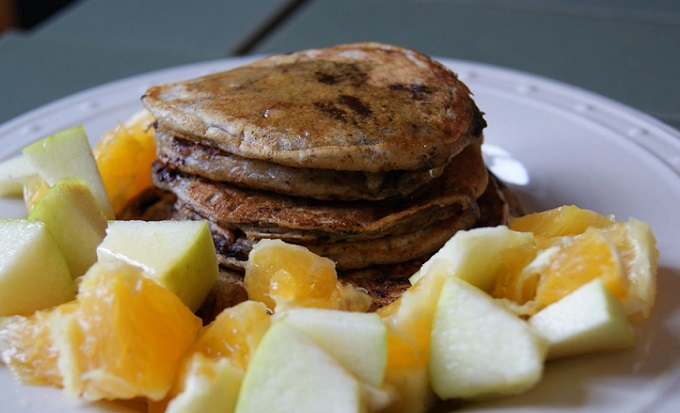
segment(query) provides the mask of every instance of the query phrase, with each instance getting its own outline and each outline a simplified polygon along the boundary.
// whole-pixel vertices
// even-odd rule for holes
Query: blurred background
[[[144,72],[189,63],[241,55],[277,53],[347,42],[374,40],[411,47],[432,55],[480,62],[519,70],[551,78],[599,93],[645,112],[680,129],[680,0],[274,0],[199,0],[191,2],[176,0],[0,0],[0,123],[45,103],[90,87]]]

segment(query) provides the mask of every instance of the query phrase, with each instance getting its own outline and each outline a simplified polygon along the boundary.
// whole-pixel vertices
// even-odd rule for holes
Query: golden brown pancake
[[[359,239],[366,239],[412,231],[436,221],[451,217],[472,207],[487,185],[487,172],[482,158],[479,142],[466,147],[447,167],[439,180],[421,193],[413,197],[370,202],[366,201],[342,202],[320,201],[308,198],[285,196],[269,192],[251,190],[176,172],[166,166],[158,165],[154,168],[153,180],[157,187],[171,191],[176,194],[180,202],[200,216],[208,219],[226,228],[239,229],[257,238],[279,238],[287,241]]]
[[[378,43],[358,43],[268,57],[241,67],[195,79],[152,87],[142,97],[143,103],[158,121],[159,126],[169,131],[175,131],[183,137],[247,159],[257,159],[291,167],[348,171],[382,172],[396,170],[430,170],[443,166],[466,146],[481,136],[485,123],[467,88],[449,69],[416,51]]]
[[[319,240],[294,243],[304,246],[314,253],[329,258],[335,262],[338,269],[343,270],[362,268],[369,266],[398,263],[428,255],[434,252],[459,230],[472,228],[479,218],[479,210],[476,205],[462,213],[440,221],[436,221],[424,227],[418,227],[411,232],[395,234],[388,234],[378,238],[354,240],[350,238],[340,241]],[[209,221],[210,228],[215,242],[219,264],[225,267],[239,270],[244,268],[248,255],[258,240],[269,238],[282,239],[277,236],[255,237],[248,233],[238,229],[227,228],[216,223]],[[200,220],[205,218],[194,212],[178,206],[171,218],[181,220]]]
[[[442,173],[443,168],[420,171],[397,170],[373,173],[360,171],[341,171],[321,169],[295,168],[261,160],[243,158],[211,146],[200,144],[190,140],[180,138],[176,132],[172,135],[160,128],[156,131],[158,160],[171,167],[184,173],[197,175],[218,182],[224,182],[243,187],[323,200],[382,200],[387,198],[402,197],[409,195],[425,186]]]

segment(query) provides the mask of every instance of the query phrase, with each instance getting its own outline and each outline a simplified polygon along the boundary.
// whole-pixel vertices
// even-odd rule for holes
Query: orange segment
[[[152,186],[151,175],[151,166],[156,157],[155,134],[153,127],[154,118],[148,111],[144,110],[135,114],[124,124],[120,124],[114,129],[104,134],[93,150],[94,155],[109,199],[116,213],[120,212],[129,200],[146,188]]]
[[[427,365],[429,353],[430,333],[438,295],[445,277],[422,277],[412,286],[401,295],[398,299],[376,311],[386,324],[388,335],[388,356],[387,365],[388,377],[391,370],[407,368],[423,368]]]
[[[613,222],[611,219],[591,210],[583,209],[573,205],[569,205],[516,218],[511,221],[509,227],[513,230],[525,232],[533,232],[536,237],[549,238],[560,236],[574,235],[583,233],[589,227],[604,227],[609,225]]]
[[[63,328],[55,338],[58,348],[62,349],[60,364],[64,379],[65,389],[72,394],[81,394],[90,399],[127,399],[142,396],[154,400],[163,398],[171,387],[181,359],[194,340],[201,327],[201,320],[186,307],[177,296],[154,282],[142,276],[140,269],[122,264],[97,264],[83,277],[77,299],[78,309],[63,320]]]
[[[563,239],[558,251],[552,258],[549,265],[544,269],[537,288],[535,300],[541,308],[556,301],[596,278],[600,278],[611,293],[619,299],[624,299],[627,291],[627,281],[622,269],[616,249],[607,240],[599,230],[589,229],[582,234]]]
[[[23,193],[24,203],[27,211],[29,214],[42,196],[49,188],[49,184],[43,179],[41,177],[36,175],[26,180],[23,189]]]
[[[499,278],[493,291],[495,297],[508,299],[520,306],[509,306],[520,314],[530,315],[570,293],[582,285],[596,278],[600,278],[608,289],[624,306],[631,319],[635,316],[646,317],[654,303],[656,288],[657,255],[656,241],[648,225],[634,218],[626,222],[616,222],[611,218],[574,206],[565,206],[512,220],[510,229],[534,232],[540,250],[536,258],[517,274]]]
[[[345,286],[338,281],[334,262],[327,258],[321,257],[301,246],[285,243],[279,240],[261,240],[251,251],[246,267],[244,283],[250,299],[262,302],[270,309],[279,311],[285,308],[300,307],[331,308],[364,311],[370,306],[370,297],[349,286]]]
[[[52,328],[52,321],[56,318],[73,312],[77,308],[75,300],[50,310],[36,312],[30,316],[14,316],[3,318],[0,322],[0,357],[3,363],[7,365],[22,382],[35,385],[50,385],[62,387],[63,379],[58,366],[59,352],[53,341]]]
[[[245,301],[235,306],[223,310],[214,321],[204,328],[197,340],[190,349],[190,353],[199,352],[213,359],[224,357],[232,359],[236,365],[245,371],[253,354],[264,334],[270,326],[270,317],[263,303],[252,301]]]

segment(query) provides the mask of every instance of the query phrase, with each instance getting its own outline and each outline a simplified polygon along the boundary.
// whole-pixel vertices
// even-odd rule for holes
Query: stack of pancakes
[[[388,302],[408,284],[404,281],[425,259],[440,248],[457,230],[504,223],[507,218],[507,204],[495,180],[488,173],[481,154],[482,131],[486,124],[468,89],[450,70],[416,51],[378,43],[360,43],[272,56],[238,68],[191,80],[151,87],[142,98],[144,104],[156,119],[157,159],[153,172],[154,185],[172,195],[171,216],[175,219],[204,219],[209,221],[221,266],[233,272],[242,271],[250,250],[259,239],[274,238],[301,245],[335,261],[340,276],[369,290],[377,306]]]

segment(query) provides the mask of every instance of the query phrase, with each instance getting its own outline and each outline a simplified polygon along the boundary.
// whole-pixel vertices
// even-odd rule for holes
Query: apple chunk
[[[19,155],[2,161],[0,164],[0,196],[21,196],[23,192],[23,185],[26,180],[33,176],[37,175],[37,172],[24,156]]]
[[[23,219],[0,219],[0,285],[0,316],[20,314],[25,315],[75,299],[76,289],[65,260],[58,246],[43,223],[39,221]]]
[[[108,219],[114,219],[114,213],[107,195],[84,129],[81,125],[70,129],[65,130],[34,143],[24,148],[22,152],[31,165],[37,170],[39,175],[51,186],[56,184],[61,179],[70,177],[83,179],[94,196],[100,209]]]
[[[375,313],[361,313],[311,308],[295,308],[276,315],[277,320],[292,325],[306,333],[315,340],[317,344],[360,380],[375,386],[381,386],[384,380],[387,357],[387,332],[386,327],[381,318]]]
[[[272,325],[265,335],[254,355],[244,377],[236,408],[237,413],[287,412],[306,413],[314,413],[326,411],[353,413],[367,411],[363,403],[360,382],[335,361],[335,359],[319,347],[314,340],[302,331],[288,324],[279,322]]]
[[[199,308],[218,277],[218,267],[215,249],[211,234],[206,221],[110,221],[106,236],[97,249],[98,260],[120,260],[142,268],[145,275],[176,294],[193,312]]]
[[[547,349],[547,341],[534,332],[528,323],[516,316],[484,292],[462,280],[455,278],[448,278],[442,287],[435,314],[431,336],[429,370],[433,389],[442,399],[461,398],[482,398],[522,392],[533,386],[541,377]]]
[[[457,277],[487,292],[491,290],[500,272],[504,270],[505,261],[504,257],[510,257],[516,255],[522,251],[535,249],[535,241],[532,233],[513,231],[504,226],[480,228],[458,232],[436,253],[432,256],[410,280],[412,284],[424,276],[434,276]]]
[[[196,353],[191,358],[188,365],[187,377],[183,385],[183,391],[171,400],[164,413],[229,412],[233,412],[235,407],[243,375],[243,371],[232,363],[230,359],[226,358],[211,360],[200,353]]]
[[[72,278],[76,278],[84,274],[97,260],[96,249],[106,234],[107,221],[98,206],[93,196],[84,181],[74,178],[66,178],[59,181],[45,192],[29,214],[29,218],[43,221],[59,246],[69,267]]]
[[[529,323],[544,337],[549,341],[549,349],[548,358],[556,358],[592,352],[625,348],[634,345],[635,339],[635,332],[628,320],[622,305],[610,294],[600,279],[595,279],[569,294],[560,300],[544,308],[529,319]]]

